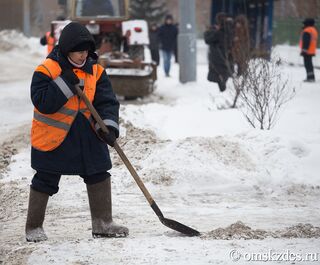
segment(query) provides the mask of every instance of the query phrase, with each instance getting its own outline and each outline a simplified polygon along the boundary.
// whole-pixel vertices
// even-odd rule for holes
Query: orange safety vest
[[[318,34],[317,30],[313,27],[309,26],[311,27],[306,27],[302,32],[301,34],[300,41],[299,45],[302,50],[303,46],[303,42],[302,37],[305,32],[309,33],[311,37],[310,44],[307,50],[308,51],[304,51],[309,55],[314,55],[316,54],[317,44]]]
[[[53,49],[55,45],[55,38],[51,36],[51,32],[47,32],[46,34],[47,48],[47,53],[49,54]]]
[[[81,111],[93,126],[93,120],[90,113],[83,100],[80,100],[78,96],[74,95],[68,99],[65,105],[54,114],[44,114],[40,112],[34,107],[34,115],[32,123],[31,136],[31,143],[34,148],[41,151],[51,151],[58,147],[65,139],[78,112]],[[75,69],[73,70],[80,80],[85,82],[83,91],[91,103],[94,98],[96,87],[96,82],[100,77],[105,68],[97,64],[93,64],[93,74],[86,73],[80,69]],[[43,64],[39,65],[36,69],[37,72],[40,72],[48,76],[53,80],[59,76],[61,72],[61,68],[57,62],[51,59],[46,59]]]

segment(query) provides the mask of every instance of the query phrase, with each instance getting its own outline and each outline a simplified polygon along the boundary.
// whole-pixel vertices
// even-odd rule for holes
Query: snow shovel
[[[162,224],[174,230],[189,236],[199,236],[201,233],[194,229],[173,220],[165,218],[156,203],[140,178],[132,165],[126,156],[121,148],[116,141],[114,144],[114,148],[117,152],[129,171],[150,205],[153,210],[158,217]],[[108,129],[107,127],[94,107],[77,84],[75,87],[78,94],[85,103],[88,108],[96,121],[104,132],[108,133]]]

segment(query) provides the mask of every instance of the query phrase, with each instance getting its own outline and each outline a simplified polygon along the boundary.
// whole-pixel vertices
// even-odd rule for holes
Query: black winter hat
[[[314,26],[315,22],[316,21],[312,18],[306,18],[303,22],[304,25],[307,26]]]
[[[173,16],[171,14],[168,14],[165,16],[165,20],[170,20],[168,19],[173,20]]]
[[[95,42],[92,36],[86,27],[80,24],[75,22],[71,22],[63,28],[59,40],[59,46],[61,51],[64,56],[67,56],[69,52],[74,51],[88,50],[89,52],[93,53],[95,50]]]
[[[79,44],[72,48],[69,52],[85,51],[87,50],[87,51],[91,50],[91,42],[83,42]]]

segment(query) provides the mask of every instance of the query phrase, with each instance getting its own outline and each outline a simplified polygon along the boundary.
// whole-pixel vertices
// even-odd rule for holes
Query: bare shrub
[[[236,94],[234,104],[235,104],[238,97],[243,105],[240,109],[252,127],[262,129],[271,129],[277,120],[280,108],[287,102],[293,98],[295,94],[295,88],[290,86],[287,79],[281,75],[280,63],[281,63],[280,59],[272,59],[269,61],[262,58],[256,58],[251,60],[242,75],[233,75],[233,81]]]

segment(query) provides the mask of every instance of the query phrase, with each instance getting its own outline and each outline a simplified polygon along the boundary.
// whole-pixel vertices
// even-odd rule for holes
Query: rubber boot
[[[29,242],[37,242],[44,241],[48,239],[43,229],[43,223],[45,215],[46,208],[49,196],[49,195],[45,193],[39,192],[31,188],[30,189],[29,202],[27,218],[25,230],[26,234],[26,240]]]
[[[106,180],[92,185],[87,185],[87,189],[88,195],[91,214],[92,224],[92,234],[94,238],[101,237],[126,237],[129,233],[128,228],[115,224],[112,219],[112,210],[111,187],[111,179],[109,176]]]

